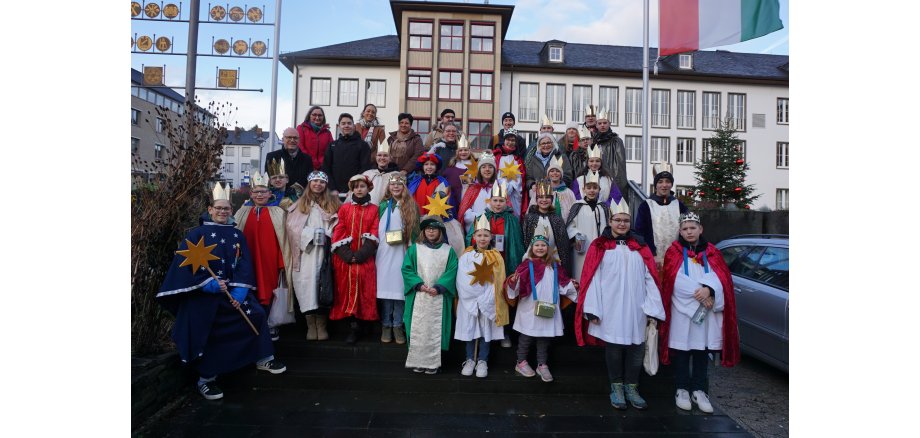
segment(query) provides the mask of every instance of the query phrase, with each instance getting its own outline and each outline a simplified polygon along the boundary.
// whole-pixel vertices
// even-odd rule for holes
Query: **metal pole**
[[[648,190],[647,179],[648,181],[649,155],[650,143],[648,126],[650,122],[649,105],[648,71],[649,69],[648,60],[649,56],[648,52],[649,48],[649,0],[644,0],[643,9],[643,75],[642,122],[642,148],[641,152],[642,160],[641,185],[642,191],[644,194]]]
[[[194,126],[194,116],[197,112],[197,106],[195,103],[195,87],[197,63],[197,51],[200,5],[200,0],[190,0],[190,7],[186,75],[186,88],[185,92],[187,105],[186,106],[188,113],[186,115],[187,125],[187,146],[192,146],[195,137]]]
[[[275,13],[274,38],[274,43],[272,69],[272,88],[270,116],[269,139],[270,146],[269,147],[270,151],[274,151],[276,144],[274,141],[277,105],[277,83],[279,55],[280,28],[281,10],[281,6],[282,0],[276,0]]]

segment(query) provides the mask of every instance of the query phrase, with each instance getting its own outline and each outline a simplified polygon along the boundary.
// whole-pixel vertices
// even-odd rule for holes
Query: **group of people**
[[[562,139],[553,137],[552,124],[528,147],[514,129],[515,115],[506,113],[494,146],[475,154],[453,121],[454,112],[446,109],[424,145],[412,128],[412,115],[398,115],[399,129],[386,135],[376,118],[376,108],[368,104],[356,124],[349,113],[338,116],[339,137],[333,141],[321,107],[311,108],[303,124],[283,131],[284,149],[269,154],[264,174],[254,173],[250,180],[250,199],[232,216],[228,193],[217,183],[211,205],[179,249],[157,298],[177,316],[173,335],[183,360],[193,364],[200,374],[198,389],[207,400],[221,397],[215,376],[255,361],[258,369],[278,374],[287,368],[273,356],[272,341],[278,339],[277,327],[268,327],[266,315],[278,301],[305,315],[308,341],[328,339],[328,320],[347,320],[347,343],[354,344],[368,325],[380,322],[382,343],[408,344],[405,367],[419,373],[436,374],[442,366],[442,353],[454,338],[465,343],[466,357],[460,372],[465,376],[487,377],[491,341],[510,347],[513,332],[517,341],[515,373],[552,382],[548,353],[551,340],[572,329],[579,345],[604,345],[612,405],[619,409],[648,407],[638,391],[638,377],[646,353],[647,325],[656,325],[660,335],[657,354],[664,365],[674,361],[677,378],[675,405],[690,411],[693,401],[703,412],[713,412],[706,391],[708,353],[721,352],[722,366],[732,366],[740,359],[731,276],[718,250],[703,238],[701,220],[672,195],[673,177],[668,166],[654,169],[655,193],[639,207],[635,221],[623,195],[626,190],[625,154],[622,141],[610,128],[606,112],[590,108],[586,123],[568,128]],[[181,256],[199,239],[213,247],[209,272],[189,270]],[[575,302],[574,323],[564,323],[562,309]],[[274,295],[287,288],[290,300],[277,300]]]

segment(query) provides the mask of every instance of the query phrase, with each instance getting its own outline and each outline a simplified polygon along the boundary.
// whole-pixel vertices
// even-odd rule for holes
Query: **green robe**
[[[521,262],[525,249],[523,241],[522,229],[519,222],[512,209],[509,206],[503,213],[495,213],[490,209],[487,208],[485,212],[486,218],[491,221],[493,217],[504,218],[504,250],[502,253],[506,271],[506,275],[510,276]],[[467,234],[465,238],[465,242],[468,247],[472,245],[472,238],[475,228],[475,224]],[[474,225],[481,215],[474,218]]]
[[[456,288],[456,279],[458,264],[458,257],[451,248],[447,261],[447,265],[444,272],[435,284],[443,286],[446,290],[443,301],[441,345],[442,350],[448,350],[450,341],[453,318],[452,312],[454,299],[457,295]],[[405,286],[405,293],[406,297],[404,309],[404,323],[407,336],[410,340],[412,314],[416,292],[415,286],[423,282],[418,273],[417,264],[417,242],[408,248],[402,268],[402,273]],[[448,244],[441,242],[435,249]]]

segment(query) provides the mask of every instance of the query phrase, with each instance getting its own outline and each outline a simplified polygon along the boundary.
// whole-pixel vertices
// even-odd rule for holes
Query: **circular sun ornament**
[[[221,21],[225,18],[226,14],[226,9],[223,7],[218,5],[211,8],[209,13],[212,20],[215,21]]]
[[[244,12],[242,8],[238,6],[234,6],[229,10],[230,19],[235,22],[238,22],[243,19],[244,15]]]
[[[218,39],[213,46],[215,51],[221,55],[225,54],[229,51],[230,47],[229,42],[225,39]]]
[[[252,53],[256,56],[261,56],[265,54],[266,52],[267,47],[265,43],[261,41],[257,41],[253,43],[252,42],[251,49]]]
[[[131,5],[131,14],[132,18],[137,16],[140,15],[142,8],[140,3],[132,0]]]
[[[158,51],[163,52],[169,50],[171,46],[171,42],[169,38],[164,36],[162,36],[156,39],[155,45]]]
[[[172,3],[164,5],[163,11],[163,15],[167,18],[172,19],[176,18],[179,14],[179,9],[177,5]]]
[[[260,8],[256,7],[250,7],[247,12],[247,16],[250,22],[258,22],[262,20],[263,14]]]
[[[155,3],[147,3],[144,9],[145,15],[150,18],[156,18],[160,13],[160,6]]]
[[[244,41],[242,40],[238,40],[234,42],[233,47],[233,51],[238,55],[243,55],[247,52],[248,48],[248,44]]]
[[[144,35],[137,39],[137,48],[142,51],[146,52],[152,47],[153,43],[152,39],[148,36]]]

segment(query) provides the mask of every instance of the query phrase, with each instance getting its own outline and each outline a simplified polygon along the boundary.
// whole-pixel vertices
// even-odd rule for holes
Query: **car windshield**
[[[723,256],[732,274],[771,285],[784,290],[788,292],[789,265],[788,260],[788,248],[758,246],[754,245],[740,245],[726,248],[722,250]]]

